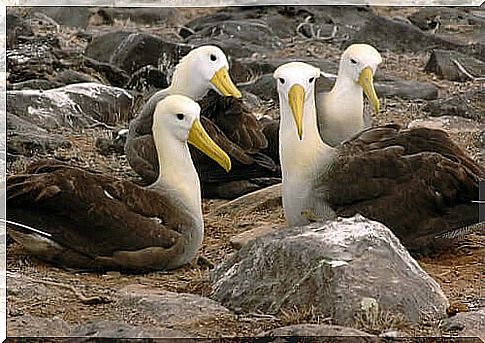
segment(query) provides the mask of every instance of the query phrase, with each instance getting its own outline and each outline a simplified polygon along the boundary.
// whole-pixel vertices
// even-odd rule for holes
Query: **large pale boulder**
[[[335,324],[352,326],[358,320],[374,320],[389,315],[408,323],[415,324],[438,320],[445,317],[448,301],[439,286],[417,263],[390,230],[381,224],[358,215],[354,217],[283,230],[260,238],[244,247],[220,265],[211,275],[213,290],[211,297],[229,308],[245,311],[261,311],[267,313],[277,313],[281,310],[312,307],[326,317],[331,317]]]

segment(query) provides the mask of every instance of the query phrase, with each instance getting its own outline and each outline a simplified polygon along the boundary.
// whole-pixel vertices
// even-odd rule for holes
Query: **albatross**
[[[353,44],[346,49],[342,55],[340,60],[338,73],[336,81],[330,92],[326,92],[318,93],[316,97],[316,106],[319,130],[323,141],[332,146],[336,146],[345,140],[353,136],[365,128],[370,127],[370,118],[365,118],[364,113],[364,105],[363,92],[366,96],[377,113],[380,109],[380,103],[373,84],[373,78],[378,66],[382,61],[380,54],[375,48],[367,44]]]
[[[367,44],[352,44],[343,53],[340,60],[338,74],[332,89],[328,92],[318,92],[315,99],[316,105],[317,121],[320,135],[323,141],[331,146],[335,146],[352,137],[364,129],[371,127],[371,114],[364,110],[364,93],[369,100],[376,113],[380,111],[380,102],[375,90],[373,79],[378,66],[382,61],[380,54],[375,48]],[[262,151],[275,160],[279,161],[279,153],[278,149],[279,141],[279,120],[267,120],[263,125],[263,131],[268,141],[268,148]]]
[[[282,194],[285,217],[290,226],[306,224],[310,221],[352,216],[358,213],[388,226],[408,249],[419,251],[438,246],[445,242],[437,238],[447,231],[479,222],[478,205],[472,202],[477,198],[479,180],[485,176],[484,170],[453,143],[444,131],[425,128],[406,129],[394,124],[367,129],[334,148],[323,141],[318,132],[315,98],[315,81],[320,75],[319,69],[301,62],[293,62],[280,66],[274,73],[279,94],[280,110],[279,146],[282,172]]]
[[[27,172],[9,177],[7,181],[7,190],[9,235],[34,255],[63,267],[84,269],[163,270],[177,268],[192,261],[196,256],[202,243],[204,232],[199,178],[191,159],[187,142],[199,149],[228,171],[232,168],[230,158],[208,135],[199,121],[200,105],[183,95],[171,95],[157,103],[154,109],[152,131],[159,162],[158,177],[154,183],[145,187],[108,175],[81,169],[50,160],[35,163],[28,168]]]
[[[159,167],[151,130],[153,110],[157,103],[167,95],[176,94],[182,94],[194,100],[199,100],[212,90],[224,96],[221,101],[227,104],[218,109],[217,101],[213,100],[202,109],[207,115],[201,115],[201,121],[211,138],[239,164],[246,165],[258,164],[270,170],[275,168],[274,162],[268,157],[256,153],[267,146],[267,141],[263,133],[263,129],[252,114],[242,111],[237,111],[226,117],[223,108],[232,107],[238,108],[238,104],[231,104],[239,101],[242,95],[229,76],[227,59],[224,53],[220,48],[213,46],[201,46],[191,51],[181,59],[175,69],[170,86],[154,94],[143,107],[140,113],[131,121],[125,148],[126,157],[131,167],[145,182],[150,183],[157,179]],[[218,178],[221,174],[216,171],[211,161],[194,151],[193,157],[203,183],[208,179]],[[209,111],[204,110],[208,105]],[[229,127],[231,132],[227,132]],[[216,174],[211,175],[212,171]]]

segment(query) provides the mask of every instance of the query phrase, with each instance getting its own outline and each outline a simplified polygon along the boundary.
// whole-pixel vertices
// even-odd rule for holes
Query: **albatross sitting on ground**
[[[331,91],[327,92],[318,93],[316,97],[316,108],[318,116],[318,124],[320,134],[324,142],[332,146],[335,146],[348,139],[364,129],[371,126],[370,118],[364,118],[364,105],[363,92],[366,96],[377,113],[380,109],[380,103],[374,88],[373,81],[373,77],[378,65],[382,62],[382,58],[377,50],[371,46],[366,44],[353,44],[346,49],[342,55],[340,61],[337,79]]]
[[[428,248],[438,247],[446,241],[436,238],[451,230],[479,222],[478,205],[471,202],[478,197],[479,179],[485,176],[484,170],[453,143],[444,131],[424,128],[404,129],[396,125],[387,125],[368,129],[334,148],[323,142],[318,132],[314,88],[316,78],[320,75],[319,69],[304,63],[294,62],[279,67],[274,73],[278,88],[280,104],[280,127],[279,138],[283,185],[283,205],[286,218],[290,226],[305,224],[312,220],[322,220],[340,216],[351,216],[358,213],[387,225],[408,249],[428,253]]]
[[[320,92],[316,94],[316,108],[318,128],[322,140],[330,146],[335,146],[350,138],[366,128],[372,127],[370,113],[364,111],[364,103],[363,94],[365,94],[376,112],[380,111],[380,103],[374,88],[373,76],[382,60],[378,51],[372,46],[365,44],[353,44],[347,48],[341,56],[337,78],[333,87],[330,92]],[[264,133],[268,141],[268,148],[262,151],[275,160],[279,160],[278,144],[279,120],[264,121]]]
[[[228,70],[229,66],[226,56],[220,48],[213,46],[203,46],[193,50],[182,59],[176,67],[169,87],[154,94],[143,107],[141,111],[130,123],[128,136],[125,146],[125,151],[128,162],[135,172],[142,177],[145,182],[150,183],[157,179],[159,169],[157,156],[151,131],[153,112],[157,103],[167,95],[180,94],[187,96],[194,100],[199,100],[207,94],[210,89],[214,90],[226,97],[235,97],[226,101],[236,101],[241,97],[241,93],[231,80]],[[257,164],[270,169],[275,169],[275,164],[271,159],[261,154],[256,156],[252,154],[267,146],[262,127],[252,115],[239,111],[236,116],[225,119],[223,114],[215,113],[210,117],[201,115],[201,122],[212,139],[237,162],[243,165]],[[220,176],[214,169],[213,163],[200,154],[193,156],[198,171],[203,171],[200,175],[203,183],[206,178],[211,178],[211,171]],[[224,132],[225,127],[230,127],[232,132]],[[230,121],[229,125],[225,125],[225,121]]]
[[[154,110],[152,130],[159,163],[158,179],[145,189],[133,183],[110,176],[73,167],[53,161],[46,161],[32,164],[26,173],[9,177],[7,181],[7,191],[9,235],[26,248],[30,253],[50,262],[69,268],[96,269],[157,270],[174,269],[192,261],[197,254],[203,240],[204,230],[199,179],[189,153],[188,142],[195,146],[217,162],[228,172],[232,166],[227,154],[218,147],[208,135],[199,121],[200,105],[181,94],[167,97],[158,103]]]

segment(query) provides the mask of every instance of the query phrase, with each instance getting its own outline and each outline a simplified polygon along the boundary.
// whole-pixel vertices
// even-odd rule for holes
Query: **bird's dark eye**
[[[315,79],[315,77],[313,77],[309,79],[309,82],[312,83]]]
[[[179,120],[183,120],[185,116],[184,115],[183,113],[179,113],[178,112],[177,117]]]
[[[211,61],[216,61],[217,60],[217,56],[213,54],[211,54],[210,57]]]
[[[354,59],[350,59],[351,63],[356,64],[357,64],[357,61]]]
[[[283,78],[279,78],[280,83],[283,84],[285,83],[285,79]]]

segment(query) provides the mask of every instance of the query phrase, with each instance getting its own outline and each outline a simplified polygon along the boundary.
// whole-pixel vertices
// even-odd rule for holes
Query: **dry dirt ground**
[[[208,296],[211,292],[208,267],[188,266],[175,271],[131,275],[109,272],[104,274],[68,272],[44,263],[30,256],[17,243],[11,243],[7,250],[7,268],[9,272],[20,272],[35,280],[43,280],[73,286],[86,296],[97,295],[111,295],[128,284],[140,284],[175,292],[185,292]],[[451,311],[466,311],[485,307],[482,285],[484,280],[485,236],[472,235],[456,245],[454,249],[436,257],[418,259],[419,263],[440,285],[452,304]],[[249,213],[245,211],[217,216],[209,216],[210,211],[225,202],[221,200],[205,200],[203,205],[206,218],[206,233],[201,254],[217,265],[235,251],[230,244],[231,237],[256,226],[270,223],[284,228],[285,223],[280,203],[261,204],[256,211]],[[94,319],[119,319],[119,310],[114,303],[91,305],[82,304],[71,290],[63,289],[62,297],[46,300],[8,298],[8,316],[30,315],[48,318],[57,316],[72,324],[77,324]],[[295,311],[280,314],[274,317],[255,314],[240,315],[237,319],[204,323],[193,327],[179,327],[188,333],[208,337],[233,335],[250,336],[271,328],[298,323],[313,323],[327,320],[310,311],[304,312]],[[74,164],[108,172],[124,178],[136,177],[123,156],[104,157],[95,151],[94,142],[97,137],[109,135],[103,128],[94,128],[78,134],[64,133],[75,147],[68,151],[57,151],[56,157],[69,160]],[[384,51],[381,68],[386,74],[398,76],[404,79],[430,82],[438,86],[442,97],[483,85],[476,82],[459,83],[441,80],[422,71],[428,57],[425,53],[413,55],[400,55]],[[404,124],[427,115],[420,110],[425,102],[394,99],[387,99],[383,104],[383,111],[375,118],[378,123],[394,122]],[[293,42],[294,46],[276,53],[298,57],[312,55],[321,58],[337,59],[341,52],[337,47],[317,42]],[[458,144],[469,151],[472,156],[476,156],[478,149],[477,139],[468,135],[452,135]],[[185,12],[187,18],[216,10],[212,9],[198,9]],[[9,167],[9,173],[21,170],[28,160],[20,160]],[[132,324],[144,324],[144,317],[131,316]],[[414,11],[408,8],[397,12],[404,16]],[[124,22],[116,24],[126,28],[133,24]],[[174,29],[164,28],[173,33]],[[146,31],[151,28],[138,28]],[[48,285],[50,289],[58,286]],[[69,29],[64,33],[69,35]]]

